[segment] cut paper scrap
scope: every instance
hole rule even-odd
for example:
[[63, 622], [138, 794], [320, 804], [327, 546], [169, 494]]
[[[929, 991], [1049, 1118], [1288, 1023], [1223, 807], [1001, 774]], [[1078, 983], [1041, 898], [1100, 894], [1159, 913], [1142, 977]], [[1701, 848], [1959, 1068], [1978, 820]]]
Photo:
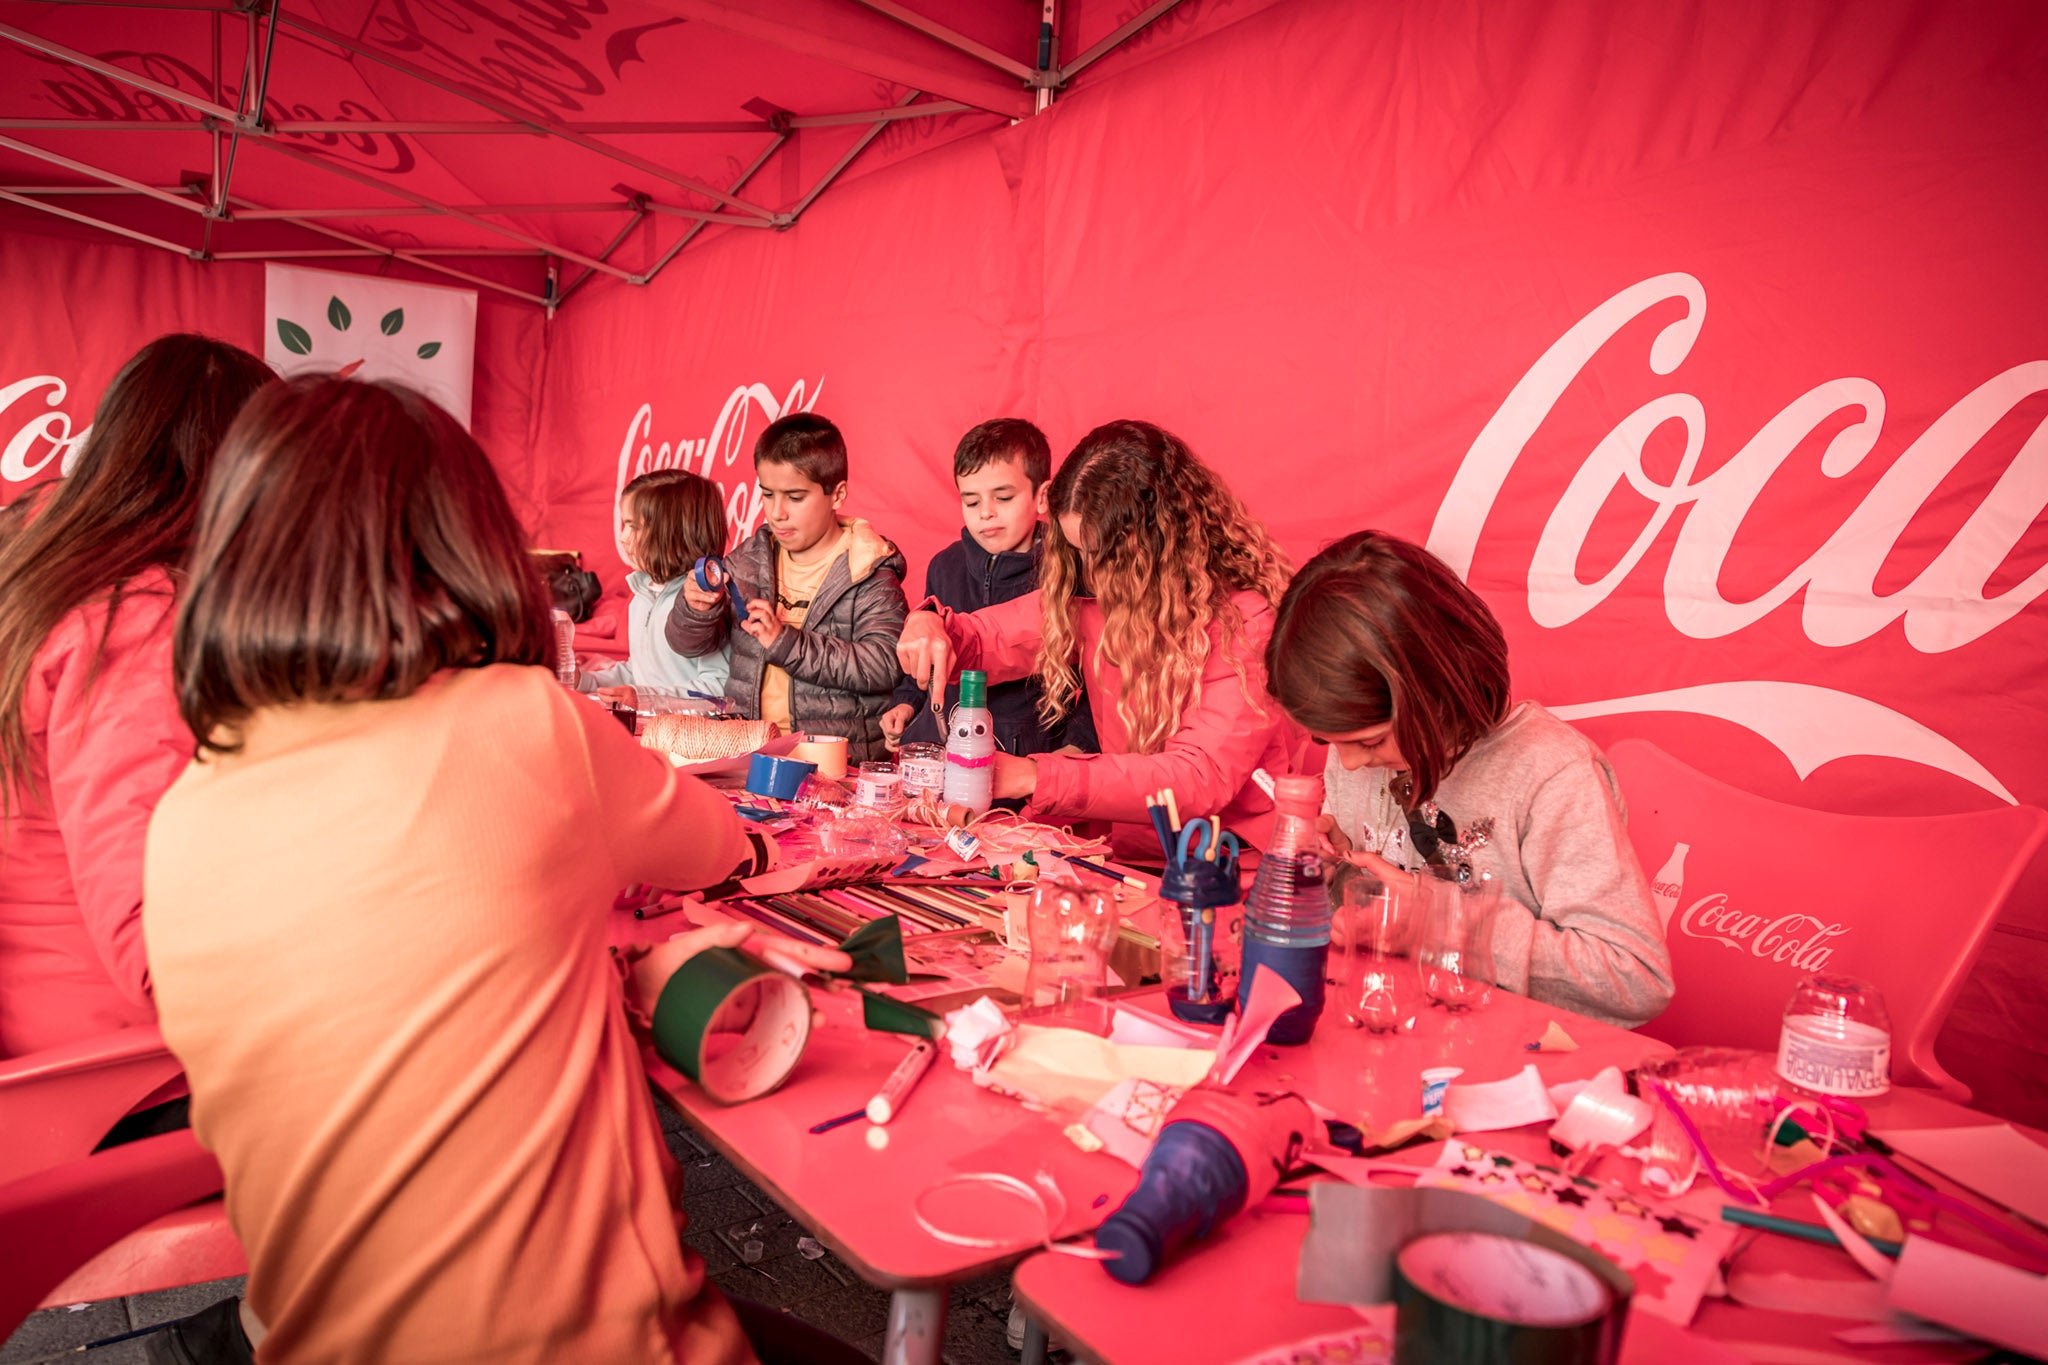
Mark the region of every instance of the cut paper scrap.
[[1868, 1280], [1823, 1279], [1780, 1273], [1758, 1273], [1737, 1268], [1730, 1271], [1727, 1278], [1728, 1298], [1741, 1305], [1766, 1311], [1812, 1315], [1870, 1323], [1884, 1323], [1891, 1317], [1882, 1286]]
[[1503, 1080], [1474, 1084], [1453, 1083], [1446, 1089], [1443, 1111], [1458, 1133], [1495, 1131], [1555, 1120], [1559, 1115], [1534, 1064], [1529, 1064], [1515, 1075]]
[[1573, 1097], [1550, 1131], [1550, 1139], [1578, 1152], [1589, 1153], [1605, 1147], [1620, 1147], [1649, 1128], [1653, 1115], [1648, 1102], [1627, 1093], [1626, 1081], [1617, 1067], [1607, 1067]]
[[1262, 1351], [1242, 1358], [1233, 1365], [1391, 1365], [1393, 1336], [1393, 1305], [1379, 1305], [1358, 1310], [1364, 1321], [1358, 1327], [1345, 1329]]
[[1282, 977], [1262, 964], [1255, 968], [1251, 991], [1240, 1012], [1226, 1028], [1218, 1044], [1218, 1054], [1213, 1079], [1228, 1086], [1265, 1040], [1272, 1026], [1284, 1012], [1303, 1003], [1299, 993]]
[[1579, 1050], [1579, 1044], [1553, 1019], [1548, 1023], [1544, 1032], [1536, 1042], [1526, 1045], [1524, 1050], [1549, 1053], [1570, 1052]]
[[1875, 1135], [1897, 1151], [1936, 1170], [1953, 1181], [2040, 1224], [2048, 1225], [2048, 1150], [2005, 1124], [1947, 1129], [1887, 1130]]
[[1081, 1030], [1020, 1025], [1016, 1043], [990, 1067], [976, 1074], [977, 1083], [1072, 1116], [1084, 1113], [1125, 1080], [1138, 1079], [1184, 1088], [1200, 1083], [1216, 1060], [1209, 1050], [1122, 1045]]
[[1086, 1112], [1079, 1125], [1107, 1152], [1135, 1168], [1140, 1168], [1169, 1113], [1186, 1091], [1186, 1087], [1165, 1085], [1152, 1081], [1128, 1079], [1120, 1083]]
[[1607, 1256], [1631, 1276], [1636, 1286], [1633, 1307], [1682, 1326], [1689, 1322], [1739, 1231], [1734, 1225], [1711, 1222], [1657, 1201], [1634, 1196], [1619, 1185], [1566, 1176], [1553, 1169], [1491, 1151], [1479, 1144], [1455, 1139], [1447, 1144], [1438, 1164], [1419, 1173], [1417, 1186], [1458, 1189], [1487, 1197]]
[[2048, 1278], [1917, 1235], [1908, 1237], [1890, 1279], [1887, 1297], [1892, 1308], [2030, 1356], [2048, 1357]]
[[1217, 1034], [1140, 1011], [1118, 1006], [1113, 1013], [1110, 1040], [1115, 1043], [1136, 1045], [1214, 1050], [1218, 1041]]

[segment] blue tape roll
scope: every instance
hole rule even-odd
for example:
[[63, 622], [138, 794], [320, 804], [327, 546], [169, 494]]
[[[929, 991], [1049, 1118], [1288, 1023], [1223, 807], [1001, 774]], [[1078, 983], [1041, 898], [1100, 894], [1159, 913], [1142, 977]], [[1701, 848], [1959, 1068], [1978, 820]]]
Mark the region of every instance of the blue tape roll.
[[750, 760], [745, 788], [751, 794], [782, 800], [793, 800], [797, 795], [805, 778], [816, 770], [814, 763], [788, 758], [755, 753]]
[[744, 620], [748, 614], [745, 600], [729, 566], [723, 557], [699, 557], [695, 563], [693, 575], [698, 587], [705, 591], [714, 591], [723, 585], [738, 619]]

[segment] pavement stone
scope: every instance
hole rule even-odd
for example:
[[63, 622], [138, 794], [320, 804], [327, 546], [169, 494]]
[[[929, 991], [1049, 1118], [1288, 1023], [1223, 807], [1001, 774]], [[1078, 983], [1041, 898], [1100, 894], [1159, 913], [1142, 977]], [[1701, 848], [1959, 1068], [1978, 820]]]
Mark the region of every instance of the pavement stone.
[[131, 1327], [124, 1300], [112, 1299], [77, 1308], [65, 1307], [42, 1310], [30, 1315], [0, 1348], [0, 1362], [10, 1365], [37, 1362], [72, 1350], [87, 1343], [127, 1331]]

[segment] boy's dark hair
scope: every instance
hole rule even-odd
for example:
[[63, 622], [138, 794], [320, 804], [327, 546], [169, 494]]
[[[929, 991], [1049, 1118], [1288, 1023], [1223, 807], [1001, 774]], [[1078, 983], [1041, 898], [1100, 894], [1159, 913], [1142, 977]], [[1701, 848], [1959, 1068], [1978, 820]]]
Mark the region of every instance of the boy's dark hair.
[[631, 512], [640, 527], [639, 555], [642, 569], [656, 582], [667, 583], [691, 570], [699, 558], [723, 555], [728, 539], [726, 511], [718, 485], [698, 474], [678, 469], [662, 469], [642, 474], [629, 482], [621, 492], [621, 506]]
[[1015, 418], [1001, 418], [982, 422], [968, 431], [961, 439], [955, 451], [953, 471], [956, 480], [977, 472], [992, 462], [1013, 457], [1021, 460], [1030, 486], [1034, 491], [1051, 478], [1051, 452], [1047, 438], [1039, 428], [1027, 420]]
[[809, 413], [795, 413], [779, 419], [763, 430], [755, 445], [754, 460], [757, 470], [764, 463], [787, 464], [829, 493], [848, 479], [848, 452], [839, 429], [828, 419]]

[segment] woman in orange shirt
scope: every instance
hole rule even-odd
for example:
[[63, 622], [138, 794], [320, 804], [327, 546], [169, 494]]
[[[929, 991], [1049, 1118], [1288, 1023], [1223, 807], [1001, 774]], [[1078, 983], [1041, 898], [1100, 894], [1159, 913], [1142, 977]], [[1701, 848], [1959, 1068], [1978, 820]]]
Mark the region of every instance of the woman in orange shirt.
[[[617, 889], [634, 882], [690, 888], [765, 864], [766, 851], [721, 797], [638, 746], [606, 713], [553, 681], [548, 606], [499, 483], [482, 452], [452, 418], [416, 394], [391, 386], [302, 378], [258, 396], [227, 436], [207, 492], [174, 649], [179, 702], [200, 754], [163, 798], [149, 832], [144, 915], [164, 1036], [188, 1068], [195, 1134], [222, 1162], [229, 1216], [250, 1257], [249, 1306], [261, 1324], [261, 1361], [742, 1362], [755, 1358], [746, 1331], [679, 1238], [679, 1173], [666, 1154], [606, 943], [605, 918]], [[798, 958], [844, 967], [844, 956], [777, 944]]]

